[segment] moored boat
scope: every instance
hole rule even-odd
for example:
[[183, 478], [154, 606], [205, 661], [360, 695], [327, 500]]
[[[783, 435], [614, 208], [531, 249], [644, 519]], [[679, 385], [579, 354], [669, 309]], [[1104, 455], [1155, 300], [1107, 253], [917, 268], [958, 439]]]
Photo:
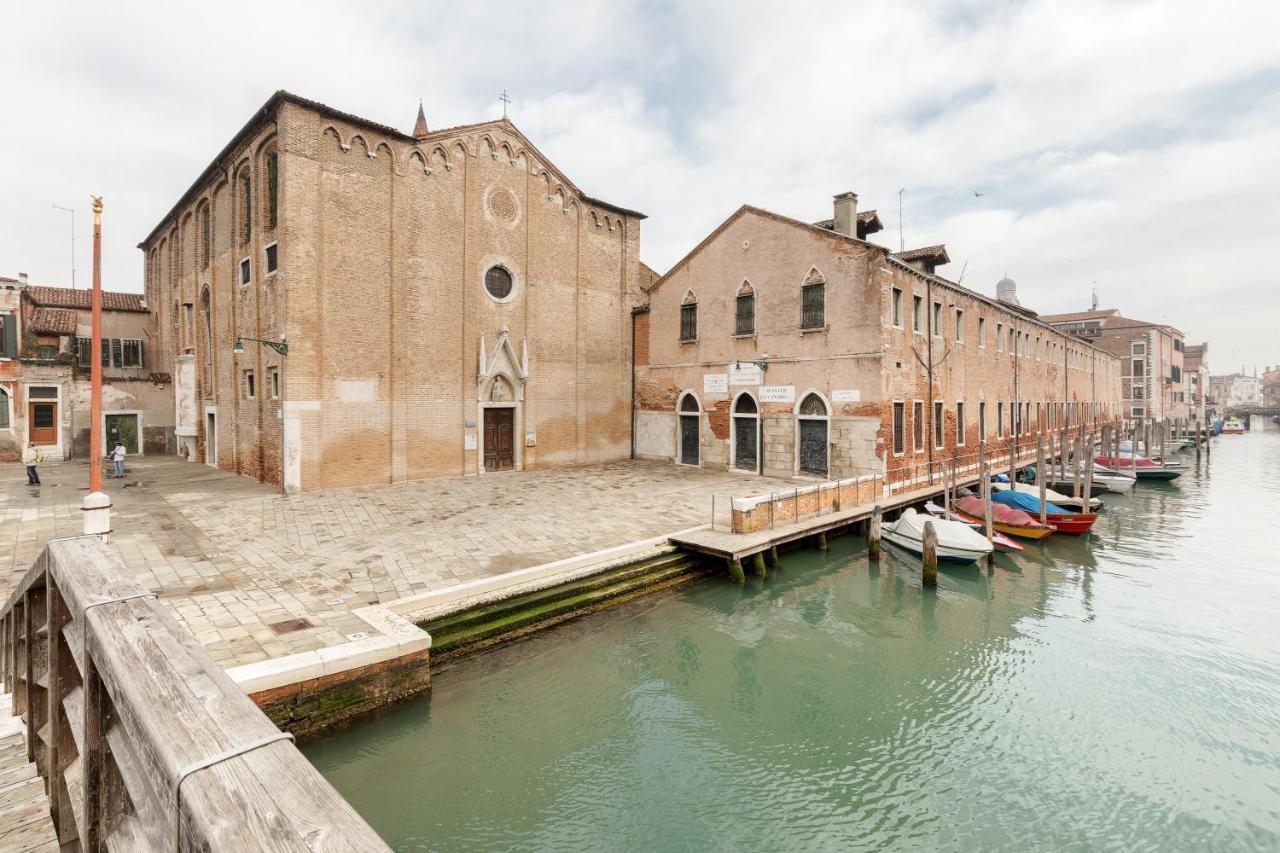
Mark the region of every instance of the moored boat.
[[[1046, 523], [1057, 532], [1073, 535], [1083, 535], [1089, 532], [1098, 517], [1096, 513], [1074, 513], [1049, 501], [1044, 502]], [[1020, 509], [1035, 518], [1039, 516], [1041, 503], [1038, 497], [1018, 491], [1006, 490], [994, 492], [992, 498], [995, 502]]]
[[[1035, 541], [1041, 540], [1055, 531], [1049, 525], [1041, 525], [1037, 519], [1017, 508], [994, 502], [992, 502], [993, 529], [1009, 536]], [[986, 502], [977, 496], [960, 496], [953, 503], [953, 514], [963, 519], [985, 525]]]
[[[1045, 499], [1049, 502], [1063, 508], [1084, 510], [1093, 510], [1102, 506], [1102, 501], [1096, 497], [1078, 498], [1060, 493], [1052, 489], [1045, 488]], [[1034, 485], [1023, 483], [1012, 484], [997, 481], [992, 483], [992, 487], [996, 492], [1007, 491], [1013, 488], [1018, 492], [1033, 496], [1038, 502], [1039, 496], [1039, 488]]]
[[1109, 456], [1103, 455], [1095, 457], [1095, 464], [1107, 467], [1122, 473], [1129, 473], [1141, 480], [1162, 480], [1166, 481], [1175, 479], [1181, 475], [1185, 469], [1181, 463], [1157, 463], [1142, 456], [1134, 457], [1123, 453], [1119, 456]]
[[881, 532], [883, 539], [918, 556], [923, 553], [924, 524], [932, 519], [937, 536], [937, 556], [939, 560], [962, 565], [968, 565], [993, 552], [992, 544], [965, 523], [941, 518], [931, 519], [912, 508], [906, 508], [896, 521], [883, 525]]
[[[930, 501], [925, 504], [925, 509], [936, 518], [946, 518], [966, 524], [985, 538], [985, 521], [966, 517], [953, 510], [949, 515], [944, 507]], [[997, 529], [996, 529], [993, 521], [993, 529], [991, 542], [997, 552], [1024, 552], [1024, 547]]]
[[1245, 431], [1245, 424], [1238, 418], [1233, 416], [1226, 419], [1223, 423], [1221, 434], [1227, 435], [1234, 434], [1243, 434]]

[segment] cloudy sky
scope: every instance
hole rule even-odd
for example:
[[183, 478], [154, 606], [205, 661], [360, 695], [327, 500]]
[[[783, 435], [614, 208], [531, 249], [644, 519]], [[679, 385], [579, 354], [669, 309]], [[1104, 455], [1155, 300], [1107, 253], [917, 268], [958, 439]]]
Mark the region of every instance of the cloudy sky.
[[105, 286], [141, 291], [140, 241], [250, 114], [279, 87], [408, 131], [420, 97], [434, 127], [498, 117], [500, 90], [512, 93], [511, 117], [585, 192], [646, 212], [641, 257], [661, 272], [745, 201], [801, 218], [828, 218], [832, 194], [851, 189], [886, 222], [878, 241], [898, 244], [898, 190], [902, 188], [905, 244], [946, 243], [953, 262], [941, 272], [987, 293], [1006, 271], [1018, 281], [1021, 301], [1042, 312], [1086, 309], [1095, 283], [1102, 303], [1136, 317], [1175, 324], [1193, 341], [1209, 340], [1215, 373], [1280, 362], [1280, 3], [1270, 0], [1025, 0], [837, 0], [833, 2], [634, 2], [630, 0], [487, 3], [6, 3], [0, 14], [6, 72], [0, 85], [0, 276], [26, 272], [38, 283], [70, 283], [70, 216], [52, 205], [76, 208], [78, 284], [90, 282], [89, 193], [105, 196]]

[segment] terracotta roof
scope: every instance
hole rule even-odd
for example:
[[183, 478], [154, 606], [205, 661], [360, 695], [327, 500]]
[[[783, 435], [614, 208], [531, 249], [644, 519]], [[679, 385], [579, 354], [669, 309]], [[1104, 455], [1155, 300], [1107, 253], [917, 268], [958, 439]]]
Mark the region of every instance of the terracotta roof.
[[949, 263], [950, 259], [943, 244], [940, 244], [894, 253], [894, 257], [904, 261], [910, 261], [926, 259], [932, 260], [937, 264]]
[[74, 335], [76, 331], [76, 319], [74, 311], [56, 308], [35, 308], [27, 324], [27, 330], [36, 334], [59, 335]]
[[[877, 231], [882, 229], [876, 209], [857, 212], [856, 217], [859, 223], [868, 226], [876, 226], [868, 230]], [[829, 230], [834, 229], [834, 219], [826, 219], [813, 223], [815, 226]]]
[[[65, 308], [83, 310], [90, 309], [91, 291], [58, 287], [40, 286], [28, 286], [24, 291], [27, 298], [36, 306], [48, 308]], [[142, 294], [106, 291], [102, 291], [102, 309], [108, 311], [148, 313], [148, 309], [143, 302]]]
[[1114, 317], [1119, 317], [1119, 311], [1115, 309], [1107, 309], [1105, 310], [1079, 312], [1050, 315], [1043, 315], [1041, 319], [1049, 323], [1063, 323], [1090, 320], [1099, 320]]

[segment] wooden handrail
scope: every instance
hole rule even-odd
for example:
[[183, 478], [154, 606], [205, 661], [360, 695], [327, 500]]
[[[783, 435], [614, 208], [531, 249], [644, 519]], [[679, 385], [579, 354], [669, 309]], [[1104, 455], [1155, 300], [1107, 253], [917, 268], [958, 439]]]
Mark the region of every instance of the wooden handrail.
[[14, 712], [26, 718], [28, 754], [44, 778], [54, 824], [64, 850], [384, 851], [390, 849], [290, 742], [279, 740], [279, 731], [96, 536], [50, 541], [10, 596], [0, 616], [0, 674], [13, 695]]

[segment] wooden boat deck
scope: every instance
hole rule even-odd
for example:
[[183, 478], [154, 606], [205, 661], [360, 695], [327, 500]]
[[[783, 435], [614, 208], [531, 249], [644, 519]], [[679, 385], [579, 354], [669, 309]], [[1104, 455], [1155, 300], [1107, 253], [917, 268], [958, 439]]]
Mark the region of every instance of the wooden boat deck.
[[25, 725], [21, 718], [12, 716], [12, 696], [5, 692], [0, 698], [0, 851], [58, 851], [59, 847], [50, 812], [50, 807], [43, 778], [39, 776], [35, 764], [27, 760]]

